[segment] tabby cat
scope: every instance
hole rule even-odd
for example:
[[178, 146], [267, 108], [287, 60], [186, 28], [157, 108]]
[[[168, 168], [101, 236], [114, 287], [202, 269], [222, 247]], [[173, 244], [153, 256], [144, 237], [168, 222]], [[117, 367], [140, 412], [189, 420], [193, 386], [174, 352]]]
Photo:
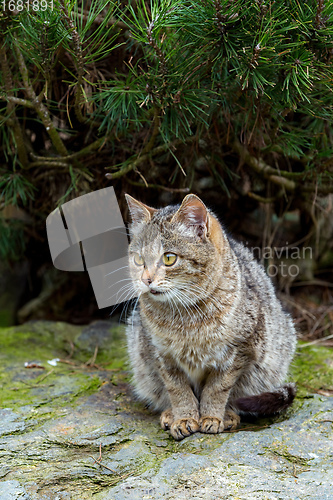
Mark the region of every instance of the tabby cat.
[[130, 228], [129, 267], [134, 289], [138, 297], [138, 305], [133, 312], [127, 327], [127, 340], [136, 394], [144, 402], [161, 413], [160, 424], [178, 441], [198, 431], [205, 433], [219, 433], [226, 429], [235, 429], [240, 421], [239, 414], [270, 415], [282, 411], [292, 403], [296, 392], [293, 384], [283, 384], [295, 350], [296, 336], [292, 320], [283, 310], [270, 280], [262, 267], [253, 257], [250, 251], [227, 235], [217, 218], [195, 194], [188, 194], [180, 205], [154, 209], [126, 195], [132, 221]]

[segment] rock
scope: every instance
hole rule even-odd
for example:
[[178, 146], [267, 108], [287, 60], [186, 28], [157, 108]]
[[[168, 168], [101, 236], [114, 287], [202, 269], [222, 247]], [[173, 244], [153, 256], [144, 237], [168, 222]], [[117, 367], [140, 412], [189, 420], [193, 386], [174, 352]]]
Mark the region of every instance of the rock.
[[25, 425], [24, 420], [20, 419], [10, 408], [0, 409], [0, 436], [14, 433], [17, 431], [23, 431], [26, 426]]
[[13, 481], [6, 481], [0, 482], [0, 496], [1, 500], [29, 500], [31, 499], [30, 495], [28, 495], [18, 481], [11, 480]]
[[92, 323], [83, 329], [77, 340], [79, 344], [81, 349], [85, 349], [89, 352], [94, 353], [96, 346], [103, 349], [107, 349], [109, 345], [112, 338], [112, 326], [111, 322], [103, 321], [97, 321]]
[[[281, 417], [243, 422], [239, 430], [218, 435], [195, 434], [178, 443], [159, 427], [159, 418], [134, 400], [130, 387], [123, 326], [106, 322], [98, 322], [86, 327], [39, 321], [12, 328], [0, 329], [0, 385], [1, 403], [0, 418], [0, 500], [14, 499], [39, 500], [82, 500], [94, 498], [98, 500], [147, 499], [277, 499], [304, 500], [310, 498], [333, 499], [333, 399], [333, 366], [330, 349], [315, 346], [299, 347], [290, 378], [298, 382], [298, 396], [292, 408]], [[25, 368], [26, 361], [42, 368]], [[48, 360], [59, 359], [54, 366], [49, 365]]]

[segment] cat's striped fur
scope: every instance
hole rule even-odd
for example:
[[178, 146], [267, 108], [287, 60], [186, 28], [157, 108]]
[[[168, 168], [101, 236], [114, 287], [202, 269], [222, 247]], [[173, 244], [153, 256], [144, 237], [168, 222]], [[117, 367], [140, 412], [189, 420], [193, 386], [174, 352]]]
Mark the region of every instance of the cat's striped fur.
[[[161, 425], [177, 440], [197, 431], [212, 433], [222, 432], [226, 428], [235, 428], [239, 422], [239, 413], [274, 414], [287, 407], [294, 398], [295, 390], [292, 384], [283, 384], [295, 350], [296, 336], [292, 320], [283, 310], [271, 282], [261, 265], [257, 263], [248, 249], [228, 236], [215, 216], [195, 194], [186, 196], [181, 206], [170, 206], [160, 209], [148, 207], [127, 195], [127, 200], [132, 217], [129, 265], [134, 288], [139, 295], [138, 304], [127, 326], [128, 349], [134, 376], [134, 384], [137, 397], [161, 413]], [[177, 255], [175, 264], [168, 266], [163, 264], [163, 254]], [[134, 263], [141, 257], [141, 266]]]

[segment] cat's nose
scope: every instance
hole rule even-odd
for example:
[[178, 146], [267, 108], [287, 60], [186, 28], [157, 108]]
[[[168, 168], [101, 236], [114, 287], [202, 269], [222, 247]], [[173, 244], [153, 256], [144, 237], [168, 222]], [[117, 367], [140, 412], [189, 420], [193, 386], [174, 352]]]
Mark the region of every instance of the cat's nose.
[[152, 281], [150, 277], [146, 278], [142, 278], [142, 282], [148, 286], [152, 283]]
[[152, 280], [149, 271], [146, 269], [145, 269], [142, 275], [141, 279], [144, 284], [148, 286], [152, 283]]

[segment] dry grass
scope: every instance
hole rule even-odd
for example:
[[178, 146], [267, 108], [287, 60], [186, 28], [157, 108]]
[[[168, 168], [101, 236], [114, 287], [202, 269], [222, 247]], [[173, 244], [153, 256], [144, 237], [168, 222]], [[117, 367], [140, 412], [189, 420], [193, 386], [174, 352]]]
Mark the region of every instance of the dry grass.
[[300, 339], [309, 343], [318, 344], [322, 346], [326, 346], [333, 347], [333, 290], [329, 288], [322, 289], [306, 287], [303, 291], [291, 297], [286, 295], [282, 295], [281, 299], [285, 306], [291, 311]]

